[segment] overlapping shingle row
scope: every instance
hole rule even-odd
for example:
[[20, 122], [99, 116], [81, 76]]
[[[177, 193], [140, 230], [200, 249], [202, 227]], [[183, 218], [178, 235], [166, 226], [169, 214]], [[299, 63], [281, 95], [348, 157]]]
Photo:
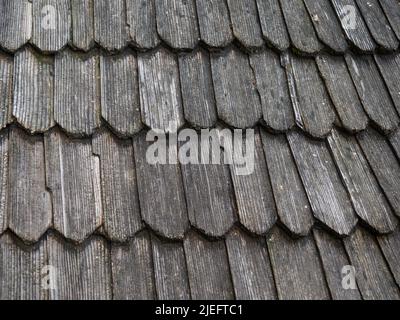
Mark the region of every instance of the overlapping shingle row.
[[303, 53], [314, 54], [324, 49], [343, 54], [350, 47], [366, 52], [370, 52], [379, 49], [390, 51], [398, 49], [400, 37], [399, 24], [400, 14], [397, 0], [347, 1], [327, 0], [316, 1], [312, 0], [238, 0], [234, 1], [226, 0], [117, 0], [113, 1], [101, 0], [16, 0], [2, 0], [0, 3], [1, 27], [7, 29], [0, 37], [0, 45], [3, 49], [13, 52], [29, 42], [44, 52], [56, 52], [68, 45], [77, 49], [87, 51], [97, 45], [108, 51], [119, 51], [130, 45], [141, 50], [153, 49], [162, 42], [176, 50], [192, 50], [201, 43], [213, 48], [223, 48], [235, 41], [245, 48], [251, 50], [257, 49], [267, 44], [279, 50], [285, 50], [291, 47]]

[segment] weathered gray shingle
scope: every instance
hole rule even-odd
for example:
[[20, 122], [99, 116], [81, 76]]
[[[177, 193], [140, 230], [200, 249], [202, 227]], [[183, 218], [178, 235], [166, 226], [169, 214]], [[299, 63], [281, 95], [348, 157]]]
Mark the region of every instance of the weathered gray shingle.
[[90, 50], [94, 45], [94, 9], [93, 0], [70, 0], [71, 2], [72, 31], [72, 40], [71, 42], [73, 46], [79, 49], [86, 51]]

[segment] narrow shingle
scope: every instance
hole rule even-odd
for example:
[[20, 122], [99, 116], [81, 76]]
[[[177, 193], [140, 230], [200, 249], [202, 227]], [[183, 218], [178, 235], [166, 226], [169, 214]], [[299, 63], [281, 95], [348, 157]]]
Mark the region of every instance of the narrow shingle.
[[378, 242], [384, 256], [394, 277], [396, 281], [397, 285], [400, 285], [400, 263], [398, 251], [400, 247], [400, 234], [399, 229], [396, 229], [395, 232], [391, 233], [392, 234], [377, 237]]
[[43, 57], [36, 53], [29, 47], [16, 53], [14, 60], [14, 68], [15, 72], [14, 87], [13, 115], [21, 125], [27, 129], [32, 133], [45, 132], [54, 125], [53, 108], [54, 77], [53, 79], [54, 59]]
[[32, 242], [36, 242], [52, 224], [52, 207], [50, 194], [46, 188], [44, 149], [43, 136], [30, 136], [21, 129], [17, 128], [13, 128], [10, 133], [9, 142], [9, 151], [10, 155], [9, 168], [9, 173], [10, 179], [9, 184], [9, 228], [25, 241]]
[[13, 83], [13, 59], [7, 56], [0, 53], [0, 129], [5, 127], [12, 121], [11, 117], [12, 109]]
[[379, 0], [380, 5], [381, 5], [386, 16], [393, 30], [397, 36], [397, 37], [400, 41], [400, 4], [398, 0]]
[[132, 136], [140, 131], [143, 126], [141, 120], [139, 90], [137, 64], [136, 56], [131, 51], [117, 56], [101, 56], [100, 61], [101, 89], [101, 102], [102, 116], [117, 134], [125, 137]]
[[93, 47], [94, 43], [94, 23], [93, 0], [71, 0], [72, 31], [72, 45], [77, 48], [85, 51], [89, 51]]
[[9, 151], [8, 130], [3, 130], [0, 134], [0, 235], [7, 229], [8, 225], [8, 213], [9, 207], [8, 200], [9, 188], [8, 190], [9, 176]]

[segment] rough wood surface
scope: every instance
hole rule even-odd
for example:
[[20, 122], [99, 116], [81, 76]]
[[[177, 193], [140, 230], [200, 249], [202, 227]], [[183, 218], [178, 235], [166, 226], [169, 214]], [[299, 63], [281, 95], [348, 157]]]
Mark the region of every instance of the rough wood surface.
[[130, 37], [133, 45], [140, 49], [150, 49], [156, 47], [160, 42], [157, 32], [156, 19], [155, 4], [155, 0], [126, 0], [126, 5], [127, 25], [128, 23]]
[[179, 76], [178, 63], [176, 56], [165, 49], [161, 48], [153, 52], [141, 54], [139, 54], [138, 59], [140, 102], [143, 123], [155, 130], [161, 130], [165, 132], [175, 132], [183, 125], [184, 120]]
[[24, 45], [30, 39], [32, 30], [32, 3], [27, 0], [0, 0], [0, 46], [9, 51], [15, 51]]
[[142, 128], [139, 97], [139, 90], [137, 66], [137, 61], [136, 57], [133, 53], [129, 52], [116, 56], [101, 56], [100, 61], [101, 89], [101, 102], [102, 116], [113, 129], [118, 134], [122, 136], [132, 136], [140, 131]]
[[192, 126], [203, 128], [209, 128], [214, 126], [217, 120], [217, 116], [214, 93], [211, 71], [211, 67], [209, 54], [207, 51], [200, 49], [200, 50], [189, 53], [179, 57], [179, 64], [181, 87], [184, 111], [185, 118]]
[[100, 237], [95, 236], [90, 239], [80, 246], [75, 246], [66, 242], [54, 234], [47, 237], [48, 264], [54, 268], [55, 276], [54, 282], [55, 290], [49, 290], [49, 298], [52, 300], [108, 300], [112, 298], [111, 285], [111, 264], [108, 246], [105, 240]]
[[357, 287], [354, 289], [345, 289], [343, 286], [343, 282], [345, 274], [342, 273], [345, 267], [350, 265], [350, 263], [343, 244], [341, 240], [331, 235], [324, 231], [318, 229], [314, 229], [314, 236], [324, 270], [326, 278], [333, 300], [361, 300], [361, 296]]
[[400, 216], [400, 190], [399, 186], [400, 180], [400, 165], [385, 138], [378, 134], [375, 130], [370, 129], [359, 134], [358, 140], [369, 163], [378, 181], [390, 203], [396, 215]]
[[91, 141], [82, 139], [74, 140], [67, 137], [57, 129], [45, 134], [46, 166], [46, 171], [47, 185], [52, 195], [53, 205], [54, 225], [55, 229], [69, 239], [80, 242], [84, 241], [88, 235], [92, 234], [101, 224], [101, 194], [99, 182], [100, 178], [100, 170], [98, 160], [92, 153]]
[[387, 50], [393, 51], [397, 49], [399, 45], [399, 42], [394, 33], [378, 1], [379, 0], [355, 0], [358, 6], [373, 37], [378, 44], [383, 48]]
[[237, 40], [245, 47], [249, 49], [261, 47], [264, 43], [260, 26], [259, 21], [257, 9], [256, 0], [227, 0], [229, 10], [232, 24], [233, 33]]
[[317, 65], [336, 110], [341, 124], [345, 129], [351, 132], [355, 132], [363, 130], [367, 127], [369, 119], [365, 113], [362, 105], [359, 99], [358, 94], [343, 58], [329, 55], [319, 55], [316, 59]]
[[311, 236], [302, 238], [298, 240], [294, 240], [288, 237], [286, 233], [277, 227], [267, 239], [267, 244], [269, 252], [279, 299], [284, 300], [326, 300], [330, 299], [329, 291], [324, 276], [323, 270], [315, 243]]
[[196, 233], [192, 232], [187, 235], [184, 244], [185, 253], [187, 261], [188, 275], [191, 289], [192, 299], [197, 300], [229, 300], [234, 299], [234, 291], [231, 279], [227, 253], [225, 244], [223, 240], [211, 242]]
[[398, 286], [400, 284], [400, 262], [399, 258], [400, 238], [400, 233], [398, 228], [391, 234], [377, 237], [378, 242], [380, 247], [392, 273]]
[[233, 41], [233, 34], [231, 28], [230, 16], [226, 2], [218, 0], [196, 0], [199, 29], [202, 41], [203, 41], [208, 45], [212, 47], [225, 47]]
[[111, 1], [107, 0], [94, 0], [94, 34], [96, 42], [100, 44], [104, 48], [109, 51], [120, 50], [126, 46], [128, 38], [126, 19], [126, 9], [124, 0], [115, 0]]
[[226, 244], [236, 299], [241, 300], [268, 300], [277, 299], [276, 290], [267, 247], [264, 239], [257, 239], [249, 236], [239, 229], [235, 229], [226, 237]]
[[9, 177], [9, 150], [8, 131], [6, 130], [0, 133], [0, 235], [7, 229], [8, 225], [8, 212], [9, 208], [8, 199], [9, 189], [8, 191]]
[[121, 140], [117, 138], [107, 130], [102, 130], [92, 139], [93, 152], [99, 156], [100, 165], [103, 217], [103, 222], [104, 230], [110, 239], [114, 241], [125, 241], [142, 228], [142, 223], [140, 213], [133, 148], [131, 140]]
[[14, 59], [14, 69], [15, 73], [14, 84], [13, 115], [21, 125], [33, 133], [45, 132], [54, 125], [53, 111], [54, 95], [53, 60], [45, 58], [37, 54], [30, 48], [26, 48], [25, 50], [17, 52]]
[[340, 24], [331, 5], [330, 0], [304, 0], [305, 5], [308, 11], [317, 34], [320, 40], [332, 50], [335, 52], [342, 53], [346, 51], [348, 47], [348, 45], [346, 41]]
[[69, 50], [65, 50], [57, 55], [55, 59], [55, 84], [54, 115], [55, 121], [65, 130], [72, 135], [81, 137], [91, 135], [96, 128], [100, 126], [100, 95], [98, 83], [99, 76], [98, 67], [98, 57], [92, 54], [86, 55], [82, 55]]
[[397, 36], [397, 37], [400, 41], [400, 4], [398, 0], [379, 0], [379, 2], [387, 18], [390, 23], [391, 27]]
[[263, 35], [268, 44], [269, 44], [281, 51], [288, 49], [290, 45], [289, 36], [286, 27], [282, 12], [280, 5], [279, 0], [256, 0], [259, 14], [260, 23], [262, 30]]
[[70, 0], [71, 2], [72, 31], [72, 45], [77, 48], [85, 51], [89, 51], [93, 47], [94, 43], [94, 13], [93, 9], [94, 7], [93, 0]]
[[191, 225], [202, 231], [210, 236], [217, 237], [223, 237], [236, 221], [234, 193], [230, 175], [229, 167], [224, 164], [201, 164], [202, 159], [212, 152], [211, 148], [201, 147], [201, 154], [197, 158], [199, 164], [181, 164], [182, 175], [185, 191], [188, 214]]
[[312, 140], [297, 132], [292, 132], [288, 134], [288, 139], [298, 168], [314, 214], [319, 220], [339, 235], [343, 236], [351, 233], [358, 221], [346, 190], [342, 183], [334, 162], [325, 143]]
[[281, 65], [279, 55], [269, 49], [250, 55], [250, 62], [255, 74], [257, 84], [257, 88], [260, 95], [264, 121], [267, 126], [276, 131], [285, 131], [294, 126], [294, 115], [288, 87], [287, 79], [285, 70]]
[[[141, 134], [133, 139], [137, 173], [139, 197], [142, 217], [147, 224], [156, 232], [167, 238], [182, 239], [188, 227], [188, 222], [186, 202], [181, 170], [178, 164], [151, 164], [147, 161], [146, 156], [147, 152], [152, 152], [148, 149], [152, 144], [152, 142], [146, 142], [146, 134]], [[176, 163], [178, 158], [169, 158]], [[166, 151], [168, 155], [171, 149], [167, 147]], [[170, 152], [174, 154], [172, 147]]]
[[286, 69], [291, 97], [296, 119], [298, 126], [313, 136], [318, 137], [324, 137], [329, 134], [331, 130], [336, 117], [332, 103], [324, 85], [323, 81], [320, 76], [314, 59], [300, 58], [291, 54], [286, 54], [283, 58], [284, 65]]
[[48, 297], [48, 291], [42, 289], [43, 279], [42, 269], [47, 263], [47, 258], [45, 242], [41, 242], [31, 247], [27, 247], [7, 233], [0, 237], [0, 300], [46, 300]]
[[11, 118], [12, 108], [13, 84], [13, 59], [7, 56], [0, 53], [0, 129], [6, 127], [12, 120]]
[[[265, 160], [262, 142], [259, 132], [256, 132], [255, 139], [254, 162], [254, 171], [246, 175], [239, 175], [241, 166], [237, 164], [231, 165], [232, 179], [235, 193], [239, 219], [242, 225], [249, 230], [257, 234], [265, 234], [273, 227], [277, 220], [277, 212], [267, 167]], [[241, 157], [243, 153], [241, 151], [238, 156]], [[243, 149], [246, 147], [243, 144]], [[239, 151], [235, 150], [235, 153]]]
[[400, 115], [400, 53], [389, 55], [375, 55], [375, 59], [391, 96], [397, 111]]
[[367, 114], [374, 123], [376, 125], [385, 133], [389, 133], [396, 129], [400, 121], [399, 117], [395, 109], [392, 101], [377, 67], [372, 57], [370, 56], [358, 56], [347, 54], [345, 57], [351, 75], [358, 92], [361, 101]]
[[21, 129], [13, 128], [10, 133], [9, 142], [9, 151], [10, 155], [9, 168], [9, 203], [10, 207], [9, 214], [9, 228], [25, 241], [32, 242], [37, 242], [44, 232], [51, 226], [52, 220], [52, 207], [50, 194], [46, 189], [44, 149], [43, 137], [39, 136], [30, 136]]
[[390, 142], [399, 160], [400, 158], [400, 130], [397, 130], [389, 139]]
[[275, 199], [278, 215], [281, 221], [289, 231], [298, 236], [304, 236], [309, 233], [314, 223], [311, 208], [305, 191], [288, 143], [285, 135], [274, 135], [262, 130], [262, 137], [265, 155]]
[[157, 27], [159, 36], [170, 46], [175, 49], [193, 49], [197, 44], [200, 37], [198, 27], [195, 0], [158, 0], [155, 2], [156, 8]]
[[399, 289], [396, 284], [377, 243], [375, 238], [363, 229], [358, 228], [354, 234], [344, 240], [345, 247], [350, 259], [352, 265], [355, 269], [355, 274], [358, 286], [364, 300], [400, 300], [400, 294]]
[[154, 273], [157, 297], [160, 300], [187, 300], [191, 298], [190, 289], [184, 250], [182, 242], [163, 242], [155, 236], [151, 237], [152, 245], [153, 259], [154, 269]]
[[233, 47], [231, 47], [220, 53], [212, 53], [211, 60], [214, 87], [218, 114], [220, 119], [232, 126], [238, 128], [242, 128], [253, 127], [261, 117], [261, 106], [259, 96], [256, 89], [254, 75], [250, 66], [248, 56]]
[[71, 25], [70, 6], [70, 0], [32, 0], [32, 35], [31, 42], [42, 51], [47, 52], [57, 52], [67, 45], [70, 40], [70, 29]]
[[319, 52], [323, 47], [319, 41], [311, 20], [304, 3], [303, 0], [280, 0], [281, 6], [288, 30], [290, 37], [292, 43], [296, 49], [302, 52], [309, 54], [313, 54]]
[[372, 37], [364, 20], [354, 0], [331, 0], [334, 9], [339, 19], [344, 32], [349, 42], [358, 49], [365, 52], [371, 52], [375, 50], [376, 46], [375, 42]]
[[144, 232], [130, 240], [128, 244], [124, 245], [113, 244], [111, 248], [112, 277], [113, 289], [113, 298], [116, 300], [151, 300], [155, 298], [155, 289], [153, 265], [152, 248], [150, 240], [150, 235], [146, 232]]
[[379, 185], [364, 156], [362, 151], [355, 138], [340, 133], [335, 129], [327, 139], [340, 173], [351, 199], [356, 212], [360, 218], [379, 233], [386, 233], [391, 232], [396, 228], [397, 220], [393, 215], [390, 206], [381, 190]]

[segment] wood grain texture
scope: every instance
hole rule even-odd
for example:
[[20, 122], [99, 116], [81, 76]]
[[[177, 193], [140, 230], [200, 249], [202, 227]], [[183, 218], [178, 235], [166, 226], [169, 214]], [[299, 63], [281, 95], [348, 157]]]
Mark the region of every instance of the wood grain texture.
[[347, 252], [350, 258], [351, 263], [355, 269], [356, 280], [361, 293], [364, 300], [400, 300], [400, 294], [399, 289], [396, 284], [377, 243], [375, 238], [363, 229], [358, 228], [354, 234], [344, 240], [344, 244]]
[[35, 53], [31, 48], [27, 48], [22, 51], [17, 52], [14, 59], [14, 69], [15, 73], [14, 86], [13, 115], [21, 125], [27, 129], [32, 133], [38, 133], [45, 132], [54, 126], [53, 108], [54, 90], [54, 78], [53, 76], [54, 62], [51, 58], [46, 58]]
[[399, 254], [398, 254], [400, 246], [400, 236], [399, 229], [397, 229], [391, 234], [382, 236], [378, 236], [377, 238], [379, 245], [392, 273], [397, 285], [400, 285], [400, 267]]
[[70, 0], [71, 2], [72, 31], [72, 40], [71, 42], [73, 46], [81, 50], [88, 51], [93, 47], [95, 43], [94, 38], [94, 5], [93, 0]]
[[[148, 152], [153, 152], [149, 148], [153, 142], [146, 142], [146, 134], [140, 134], [133, 139], [138, 185], [139, 196], [142, 218], [154, 231], [160, 234], [164, 237], [175, 239], [182, 239], [188, 228], [188, 220], [184, 189], [181, 170], [179, 164], [150, 164], [147, 160], [146, 156]], [[166, 149], [167, 154], [174, 152], [171, 147]], [[168, 158], [177, 163], [177, 158]], [[163, 151], [160, 148], [159, 152]]]
[[322, 54], [316, 58], [317, 65], [336, 110], [342, 127], [351, 132], [356, 132], [364, 130], [367, 126], [369, 120], [359, 99], [358, 94], [348, 70], [346, 63], [342, 57]]
[[95, 236], [91, 238], [83, 244], [79, 246], [75, 246], [66, 242], [55, 235], [49, 235], [47, 239], [47, 247], [49, 259], [48, 264], [55, 268], [55, 290], [48, 291], [50, 300], [109, 300], [112, 298], [111, 285], [111, 268], [109, 247], [103, 238]]
[[288, 30], [290, 37], [291, 42], [296, 49], [302, 52], [309, 54], [314, 54], [320, 51], [324, 47], [319, 41], [311, 20], [304, 3], [303, 0], [280, 0], [281, 6]]
[[276, 135], [268, 133], [263, 129], [261, 133], [264, 149], [265, 156], [278, 213], [280, 221], [289, 231], [298, 236], [304, 236], [309, 233], [314, 223], [312, 211], [293, 157], [291, 153], [290, 147], [285, 135]]
[[8, 130], [3, 130], [0, 134], [0, 235], [7, 229], [8, 225], [8, 217], [9, 203], [8, 199], [9, 191], [9, 147]]
[[13, 59], [7, 56], [0, 53], [0, 129], [5, 127], [12, 121], [11, 117], [12, 109], [13, 85]]
[[192, 300], [230, 300], [234, 299], [234, 291], [231, 279], [227, 253], [225, 244], [223, 240], [212, 242], [207, 240], [195, 232], [191, 232], [186, 236], [184, 243], [184, 248], [186, 257]]
[[9, 203], [10, 207], [9, 214], [9, 228], [26, 242], [37, 242], [47, 229], [51, 227], [52, 219], [52, 209], [50, 193], [46, 189], [44, 149], [43, 138], [40, 136], [30, 136], [21, 129], [13, 128], [10, 133], [9, 141], [9, 151], [10, 155], [9, 168]]
[[55, 59], [55, 84], [54, 115], [55, 121], [65, 130], [72, 135], [81, 137], [91, 135], [100, 125], [100, 89], [98, 83], [99, 76], [98, 67], [98, 57], [93, 54], [83, 55], [69, 50], [65, 50], [57, 55]]
[[359, 10], [355, 0], [331, 0], [334, 9], [340, 21], [343, 30], [345, 34], [347, 39], [355, 48], [364, 52], [373, 52], [376, 48], [376, 44], [371, 35], [360, 11]]
[[144, 232], [131, 239], [127, 245], [119, 244], [112, 244], [111, 249], [112, 274], [113, 296], [114, 300], [153, 300], [155, 297], [155, 288], [153, 266], [152, 247], [149, 234]]
[[340, 174], [349, 194], [356, 212], [360, 218], [379, 233], [388, 233], [394, 231], [397, 225], [397, 220], [394, 216], [389, 204], [385, 198], [375, 177], [364, 156], [362, 151], [355, 138], [343, 134], [334, 129], [332, 133], [328, 138], [328, 142]]
[[398, 114], [400, 114], [400, 53], [388, 55], [375, 55], [375, 60], [382, 75], [390, 94]]
[[288, 237], [286, 233], [277, 227], [267, 239], [267, 243], [279, 299], [284, 300], [329, 300], [330, 298], [328, 287], [325, 280], [322, 265], [319, 259], [318, 252], [314, 241], [311, 236], [302, 238], [298, 240], [294, 240]]
[[331, 130], [336, 117], [332, 103], [324, 85], [323, 81], [320, 76], [314, 59], [300, 58], [291, 54], [285, 54], [283, 57], [283, 63], [286, 69], [289, 84], [289, 88], [295, 115], [297, 125], [305, 131], [315, 137], [321, 138], [327, 136]]
[[230, 17], [227, 5], [225, 1], [215, 0], [196, 0], [199, 29], [201, 37], [201, 40], [211, 47], [218, 47], [222, 48], [228, 46], [233, 40], [233, 33], [231, 27]]
[[248, 49], [253, 49], [261, 47], [264, 43], [262, 35], [261, 27], [260, 27], [257, 9], [256, 0], [227, 0], [227, 2], [230, 14], [233, 32], [234, 36], [239, 42], [242, 45]]
[[400, 130], [397, 130], [389, 139], [390, 143], [394, 150], [399, 160], [400, 158]]
[[217, 120], [217, 116], [211, 70], [211, 66], [209, 53], [202, 49], [186, 54], [179, 57], [179, 65], [181, 88], [185, 118], [193, 126], [201, 128], [209, 128], [214, 126]]
[[165, 49], [161, 48], [149, 53], [139, 54], [138, 59], [140, 102], [143, 122], [152, 129], [167, 132], [176, 132], [184, 123], [184, 119], [178, 66], [178, 62], [176, 56]]
[[101, 130], [92, 140], [93, 152], [99, 156], [100, 165], [103, 217], [103, 222], [104, 230], [110, 240], [122, 242], [135, 235], [142, 227], [137, 187], [133, 148], [131, 140], [122, 140], [117, 138], [107, 130]]
[[151, 239], [152, 243], [152, 247], [154, 268], [154, 273], [157, 297], [160, 300], [188, 300], [191, 298], [190, 289], [184, 250], [182, 242], [163, 242], [158, 237], [153, 236]]
[[287, 135], [295, 160], [312, 208], [315, 217], [340, 236], [349, 235], [353, 230], [358, 221], [346, 190], [342, 183], [334, 162], [325, 143], [307, 138], [307, 137], [297, 132], [292, 132]]
[[70, 0], [32, 0], [32, 35], [31, 42], [43, 52], [52, 53], [57, 52], [67, 45], [70, 40], [71, 17], [70, 14]]
[[399, 1], [395, 0], [379, 0], [379, 2], [389, 22], [392, 29], [396, 35], [399, 40], [400, 40], [400, 5]]
[[236, 299], [241, 300], [272, 300], [277, 298], [277, 295], [267, 247], [264, 239], [252, 238], [239, 229], [235, 229], [226, 237], [226, 244]]
[[31, 247], [24, 246], [21, 242], [16, 241], [13, 236], [8, 233], [0, 237], [0, 300], [46, 300], [49, 292], [41, 287], [43, 278], [42, 269], [47, 263], [46, 243], [43, 241]]
[[157, 32], [156, 19], [155, 4], [155, 0], [126, 0], [126, 10], [127, 22], [129, 29], [130, 38], [133, 45], [140, 49], [150, 49], [156, 47], [160, 42]]
[[[247, 229], [256, 234], [265, 234], [274, 226], [277, 220], [277, 212], [267, 167], [265, 160], [262, 142], [258, 131], [255, 135], [254, 164], [254, 170], [246, 175], [239, 175], [241, 166], [238, 163], [231, 165], [231, 174], [235, 193], [239, 219], [241, 224]], [[235, 150], [238, 155], [233, 158], [240, 159], [239, 157], [243, 157], [243, 152]], [[248, 147], [243, 142], [243, 150]]]
[[137, 64], [137, 59], [133, 52], [128, 51], [120, 55], [114, 56], [101, 56], [100, 61], [101, 89], [101, 102], [102, 116], [118, 135], [125, 137], [132, 136], [140, 131], [143, 126], [141, 120], [139, 90]]
[[327, 232], [319, 229], [314, 229], [314, 237], [320, 256], [329, 289], [333, 300], [360, 300], [362, 299], [359, 291], [357, 287], [354, 289], [344, 289], [343, 284], [344, 276], [348, 273], [342, 273], [344, 267], [351, 265], [343, 244], [341, 240], [331, 235]]
[[124, 0], [115, 0], [111, 1], [105, 0], [94, 0], [94, 33], [95, 41], [107, 50], [111, 51], [120, 50], [126, 46], [128, 38], [126, 19], [126, 8]]
[[257, 5], [259, 14], [260, 23], [262, 31], [264, 38], [268, 44], [274, 47], [280, 51], [284, 51], [289, 48], [290, 42], [279, 0], [256, 0]]
[[250, 55], [250, 63], [255, 74], [257, 84], [257, 88], [260, 95], [263, 114], [263, 118], [265, 125], [275, 131], [286, 131], [294, 126], [295, 120], [291, 101], [288, 86], [285, 70], [281, 65], [279, 55], [271, 50], [267, 49]]
[[66, 136], [58, 130], [54, 130], [45, 134], [46, 166], [46, 171], [47, 185], [52, 194], [53, 204], [54, 228], [67, 238], [77, 242], [82, 242], [100, 226], [101, 222], [101, 200], [100, 187], [97, 183], [100, 179], [100, 170], [98, 160], [92, 153], [91, 141], [87, 139], [74, 140]]
[[351, 75], [358, 92], [361, 101], [367, 114], [376, 126], [386, 134], [391, 132], [397, 129], [400, 119], [394, 107], [393, 103], [372, 56], [358, 56], [347, 54], [345, 57]]
[[0, 46], [9, 51], [14, 52], [28, 42], [31, 37], [32, 29], [32, 3], [27, 0], [0, 0]]
[[369, 163], [374, 173], [388, 200], [397, 216], [400, 216], [400, 191], [399, 187], [400, 179], [400, 165], [389, 145], [383, 136], [382, 136], [372, 129], [370, 129], [363, 132], [358, 135], [358, 140]]
[[238, 128], [243, 128], [252, 127], [258, 122], [261, 117], [261, 108], [260, 99], [255, 84], [255, 79], [249, 61], [248, 56], [232, 46], [231, 47], [220, 53], [212, 53], [211, 58], [212, 73], [218, 114], [220, 119], [232, 126]]
[[200, 38], [197, 21], [196, 6], [194, 0], [158, 0], [155, 2], [156, 8], [157, 28], [159, 36], [171, 47], [175, 49], [193, 49], [197, 44]]
[[[222, 237], [233, 225], [236, 222], [234, 193], [230, 175], [229, 166], [224, 164], [204, 164], [200, 161], [212, 152], [211, 148], [201, 146], [201, 154], [197, 158], [199, 164], [181, 164], [183, 183], [185, 191], [188, 214], [191, 225], [210, 236], [217, 237]], [[184, 143], [180, 145], [183, 147]]]
[[310, 16], [315, 29], [318, 36], [321, 41], [332, 50], [338, 53], [342, 53], [346, 51], [348, 47], [348, 45], [346, 41], [340, 24], [331, 5], [330, 0], [321, 0], [317, 1], [313, 0], [304, 0], [305, 5]]
[[393, 51], [397, 49], [399, 45], [399, 42], [394, 33], [378, 1], [379, 0], [370, 0], [366, 1], [360, 0], [355, 0], [359, 8], [372, 35], [375, 40], [382, 48], [386, 50]]

